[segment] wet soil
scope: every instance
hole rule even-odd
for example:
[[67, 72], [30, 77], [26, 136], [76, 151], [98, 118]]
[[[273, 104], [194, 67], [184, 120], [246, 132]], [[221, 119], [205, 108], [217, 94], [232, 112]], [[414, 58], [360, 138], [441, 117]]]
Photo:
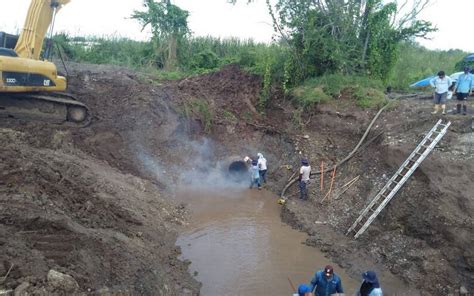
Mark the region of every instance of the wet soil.
[[[153, 77], [118, 67], [76, 64], [70, 66], [70, 91], [89, 107], [93, 114], [91, 125], [81, 129], [68, 129], [48, 124], [2, 119], [0, 137], [0, 234], [0, 275], [9, 273], [2, 288], [14, 289], [26, 282], [30, 283], [29, 291], [45, 295], [57, 292], [47, 279], [47, 270], [54, 269], [73, 276], [79, 285], [78, 293], [93, 294], [107, 293], [107, 289], [119, 293], [138, 295], [197, 295], [201, 285], [186, 271], [189, 263], [178, 260], [180, 249], [174, 245], [177, 235], [189, 216], [181, 205], [169, 201], [174, 191], [190, 185], [226, 189], [228, 184], [222, 174], [231, 162], [263, 152], [269, 163], [269, 189], [278, 194], [298, 167], [301, 156], [308, 157], [315, 168], [321, 160], [330, 165], [345, 157], [356, 144], [376, 111], [359, 109], [348, 95], [300, 115], [291, 101], [275, 93], [263, 115], [255, 111], [262, 81], [232, 65], [214, 73], [171, 82], [156, 81]], [[363, 208], [439, 118], [429, 114], [431, 103], [427, 100], [401, 100], [378, 120], [370, 136], [383, 131], [383, 135], [337, 171], [334, 190], [360, 174], [360, 180], [339, 198], [320, 203], [319, 180], [310, 185], [311, 201], [305, 202], [295, 201], [296, 187], [289, 190], [290, 201], [282, 208], [282, 217], [285, 222], [309, 234], [306, 244], [317, 248], [354, 278], [360, 277], [360, 271], [373, 268], [382, 275], [382, 286], [392, 278], [403, 281], [405, 286], [423, 295], [455, 295], [463, 291], [474, 292], [473, 210], [474, 140], [471, 116], [444, 116], [453, 122], [447, 135], [362, 237], [355, 242], [343, 235]]]

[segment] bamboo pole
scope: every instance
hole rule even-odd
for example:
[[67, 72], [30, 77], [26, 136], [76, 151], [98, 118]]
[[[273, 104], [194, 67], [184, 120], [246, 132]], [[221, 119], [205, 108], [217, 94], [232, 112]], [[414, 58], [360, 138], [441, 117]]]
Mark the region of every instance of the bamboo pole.
[[334, 197], [335, 201], [337, 199], [349, 189], [359, 180], [359, 176], [358, 176], [348, 183], [347, 184], [346, 188], [342, 187], [343, 188], [344, 188], [343, 190]]
[[293, 291], [296, 293], [297, 291], [290, 278], [288, 276], [288, 280]]
[[324, 198], [321, 200], [324, 201], [327, 197], [329, 201], [330, 200], [330, 196], [332, 191], [333, 186], [336, 174], [336, 169], [337, 167], [335, 166], [332, 173], [332, 177], [329, 190], [328, 191]]
[[[353, 157], [355, 155], [356, 155], [359, 149], [361, 150], [367, 146], [373, 141], [379, 137], [383, 132], [379, 133], [370, 140], [368, 141], [362, 146], [362, 142], [364, 141], [371, 129], [373, 125], [382, 112], [391, 104], [387, 103], [379, 110], [367, 128], [364, 134], [361, 138], [359, 142], [349, 154], [342, 160], [335, 165], [335, 166], [339, 166], [343, 164]], [[296, 177], [286, 184], [282, 191], [280, 195], [283, 198], [286, 191], [291, 185], [295, 184], [298, 179]], [[324, 173], [331, 170], [331, 168], [328, 168], [324, 171], [320, 171], [312, 173], [310, 174], [313, 175]]]
[[[324, 173], [321, 173], [320, 176], [320, 191], [323, 192], [324, 190]], [[322, 172], [324, 172], [324, 163], [325, 162], [321, 161], [321, 165], [320, 170]]]

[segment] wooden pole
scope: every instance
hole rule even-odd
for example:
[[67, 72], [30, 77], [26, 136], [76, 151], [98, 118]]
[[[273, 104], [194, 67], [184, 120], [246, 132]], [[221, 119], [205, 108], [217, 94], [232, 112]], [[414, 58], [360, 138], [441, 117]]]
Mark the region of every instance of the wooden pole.
[[357, 177], [352, 180], [342, 187], [340, 188], [343, 190], [334, 197], [335, 201], [337, 199], [349, 189], [358, 181], [359, 177], [358, 175]]
[[288, 280], [293, 291], [296, 292], [297, 292], [297, 291], [290, 278], [288, 276]]
[[342, 188], [343, 188], [350, 185], [354, 182], [357, 181], [360, 176], [359, 174], [358, 176], [357, 176], [351, 180], [341, 187]]
[[322, 200], [323, 202], [327, 197], [329, 201], [332, 190], [336, 174], [336, 169], [337, 167], [335, 166], [332, 173], [332, 177], [330, 185], [330, 187], [327, 193]]
[[320, 172], [323, 172], [320, 175], [320, 192], [322, 193], [324, 190], [324, 163], [322, 160], [321, 163]]

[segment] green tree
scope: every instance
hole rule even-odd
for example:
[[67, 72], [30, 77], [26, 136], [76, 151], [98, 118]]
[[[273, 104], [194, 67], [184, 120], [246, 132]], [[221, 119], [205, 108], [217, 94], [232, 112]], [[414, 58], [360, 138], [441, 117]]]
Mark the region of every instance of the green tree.
[[336, 72], [346, 74], [359, 73], [366, 74], [386, 81], [397, 59], [397, 51], [399, 43], [404, 40], [409, 40], [414, 37], [424, 37], [428, 33], [435, 30], [430, 23], [416, 20], [417, 15], [426, 7], [430, 0], [416, 0], [413, 8], [403, 15], [399, 14], [402, 7], [398, 7], [395, 2], [388, 3], [383, 0], [277, 0], [274, 6], [267, 0], [270, 14], [273, 19], [275, 31], [280, 33], [282, 39], [291, 49], [292, 56], [288, 58], [295, 62], [293, 69], [295, 72], [293, 76], [294, 81], [288, 81], [294, 85], [307, 78], [324, 74]]
[[153, 36], [153, 42], [157, 51], [157, 59], [164, 64], [163, 65], [166, 70], [172, 70], [176, 68], [177, 64], [177, 50], [179, 42], [190, 32], [188, 26], [187, 19], [189, 15], [187, 11], [182, 9], [177, 6], [172, 4], [170, 0], [163, 0], [160, 2], [155, 2], [155, 0], [144, 0], [143, 5], [145, 7], [145, 11], [134, 11], [131, 17], [138, 20], [144, 28], [149, 25], [151, 28]]

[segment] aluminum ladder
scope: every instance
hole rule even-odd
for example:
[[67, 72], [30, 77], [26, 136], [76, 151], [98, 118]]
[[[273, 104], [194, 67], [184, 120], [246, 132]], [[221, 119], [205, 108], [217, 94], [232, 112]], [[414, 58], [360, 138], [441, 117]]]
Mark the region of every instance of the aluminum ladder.
[[363, 234], [373, 221], [390, 201], [409, 178], [420, 164], [430, 153], [445, 134], [452, 122], [443, 123], [441, 118], [434, 126], [400, 167], [398, 170], [378, 193], [366, 208], [362, 212], [358, 218], [348, 230], [346, 235], [353, 233], [355, 233], [354, 238], [357, 239], [362, 234]]

